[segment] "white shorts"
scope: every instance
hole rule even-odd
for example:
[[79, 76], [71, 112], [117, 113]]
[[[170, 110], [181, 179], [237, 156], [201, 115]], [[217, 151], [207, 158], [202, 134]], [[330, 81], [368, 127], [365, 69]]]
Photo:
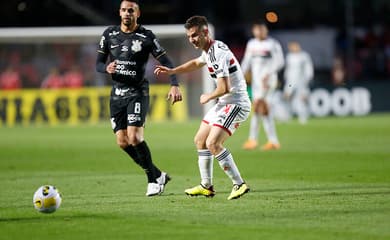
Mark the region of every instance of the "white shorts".
[[278, 81], [277, 80], [277, 74], [272, 74], [269, 76], [268, 83], [268, 88], [265, 88], [263, 80], [261, 80], [265, 77], [257, 77], [256, 79], [252, 79], [252, 86], [251, 84], [252, 90], [252, 95], [254, 100], [259, 99], [265, 99], [266, 101], [270, 99], [275, 91], [276, 90]]
[[250, 111], [243, 109], [239, 106], [235, 104], [229, 104], [225, 105], [217, 104], [211, 108], [206, 114], [202, 121], [207, 124], [211, 126], [215, 126], [219, 127], [223, 129], [231, 136], [239, 126], [243, 122], [249, 117]]

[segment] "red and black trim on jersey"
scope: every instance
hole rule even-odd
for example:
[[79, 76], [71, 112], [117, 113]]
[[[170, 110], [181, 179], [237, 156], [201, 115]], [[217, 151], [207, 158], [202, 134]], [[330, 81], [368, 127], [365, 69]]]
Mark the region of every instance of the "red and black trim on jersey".
[[[231, 74], [237, 71], [237, 66], [235, 65], [235, 61], [233, 57], [229, 62], [229, 66], [230, 66], [228, 70], [229, 70], [229, 74]], [[217, 77], [213, 68], [212, 67], [208, 67], [208, 71], [209, 71], [211, 77], [213, 78], [217, 78]]]

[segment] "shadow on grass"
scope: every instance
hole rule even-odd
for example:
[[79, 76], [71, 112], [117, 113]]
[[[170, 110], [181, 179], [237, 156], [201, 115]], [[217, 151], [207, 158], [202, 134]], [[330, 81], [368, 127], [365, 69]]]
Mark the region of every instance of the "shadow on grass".
[[291, 188], [286, 188], [264, 189], [251, 189], [251, 192], [256, 193], [265, 194], [269, 194], [276, 193], [274, 194], [282, 193], [285, 195], [306, 195], [327, 196], [338, 195], [342, 196], [349, 195], [390, 195], [390, 186], [382, 185], [377, 185], [375, 186], [342, 186], [326, 187], [328, 186], [320, 187], [313, 187]]
[[106, 219], [108, 217], [105, 215], [92, 214], [72, 215], [62, 215], [44, 214], [40, 214], [35, 216], [21, 217], [8, 217], [10, 218], [4, 217], [0, 217], [0, 223], [9, 222], [37, 222], [50, 220], [51, 221], [69, 221], [81, 219], [85, 219], [94, 218], [94, 219], [98, 218], [102, 219]]

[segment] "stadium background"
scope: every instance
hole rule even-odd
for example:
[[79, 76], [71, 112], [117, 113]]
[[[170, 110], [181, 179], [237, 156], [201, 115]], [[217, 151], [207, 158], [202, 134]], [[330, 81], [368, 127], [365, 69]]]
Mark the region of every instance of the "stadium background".
[[[390, 240], [390, 120], [388, 95], [390, 91], [389, 62], [389, 0], [295, 0], [185, 1], [179, 0], [141, 1], [142, 15], [140, 22], [159, 30], [177, 29], [179, 34], [174, 37], [158, 34], [176, 64], [199, 54], [188, 43], [184, 36], [183, 21], [192, 14], [205, 14], [214, 26], [216, 38], [226, 41], [240, 59], [249, 35], [251, 22], [271, 11], [278, 13], [278, 21], [270, 24], [270, 34], [280, 40], [285, 51], [287, 41], [293, 38], [303, 42], [303, 47], [311, 53], [315, 64], [313, 91], [322, 96], [323, 106], [329, 106], [336, 102], [331, 111], [318, 111], [316, 116], [339, 115], [344, 117], [312, 117], [304, 127], [296, 121], [286, 123], [276, 122], [282, 148], [277, 151], [244, 151], [241, 147], [248, 135], [249, 121], [245, 122], [225, 146], [232, 152], [243, 176], [251, 188], [251, 192], [237, 201], [225, 200], [231, 190], [231, 182], [214, 162], [214, 182], [217, 193], [214, 198], [188, 198], [182, 190], [199, 182], [198, 167], [193, 139], [202, 111], [198, 101], [202, 86], [202, 73], [180, 75], [186, 101], [170, 107], [164, 99], [167, 87], [165, 78], [156, 79], [150, 72], [154, 63], [149, 64], [148, 78], [154, 83], [152, 93], [152, 109], [148, 119], [145, 134], [156, 164], [171, 175], [172, 179], [161, 197], [145, 198], [145, 174], [117, 147], [108, 118], [108, 103], [109, 79], [95, 72], [96, 45], [105, 26], [119, 23], [117, 15], [119, 0], [15, 0], [0, 2], [0, 76], [10, 89], [0, 88], [0, 240], [69, 239], [213, 239], [217, 240], [250, 239]], [[52, 184], [59, 188], [63, 196], [62, 205], [56, 213], [48, 215], [40, 214], [33, 208], [32, 197], [35, 190], [43, 184]], [[74, 88], [47, 89], [45, 80], [50, 73], [57, 73]], [[262, 130], [259, 135], [261, 144], [266, 142]], [[56, 37], [47, 37], [56, 32], [63, 34]], [[333, 78], [335, 72], [344, 78]], [[88, 35], [92, 28], [94, 34]]]
[[[389, 18], [390, 2], [383, 0], [366, 1], [352, 0], [339, 1], [333, 0], [317, 2], [303, 0], [295, 1], [282, 0], [244, 1], [180, 1], [176, 0], [156, 1], [141, 1], [142, 16], [139, 22], [146, 25], [157, 25], [174, 24], [181, 26], [188, 16], [199, 14], [206, 15], [215, 28], [215, 37], [227, 43], [239, 59], [242, 58], [246, 42], [251, 37], [250, 24], [257, 19], [266, 18], [267, 13], [273, 12], [277, 14], [277, 19], [269, 19], [270, 35], [280, 40], [285, 53], [288, 40], [298, 40], [312, 56], [315, 67], [315, 75], [312, 88], [324, 88], [328, 90], [325, 100], [319, 97], [315, 105], [332, 105], [332, 102], [338, 102], [338, 107], [329, 106], [313, 112], [314, 116], [339, 115], [361, 115], [369, 112], [390, 111], [390, 103], [383, 100], [390, 88], [390, 43]], [[119, 1], [105, 1], [47, 0], [41, 1], [23, 0], [0, 3], [0, 13], [2, 17], [0, 25], [3, 38], [0, 38], [0, 90], [24, 88], [72, 88], [105, 86], [110, 84], [109, 78], [94, 71], [95, 51], [99, 38], [91, 39], [79, 38], [60, 40], [31, 39], [22, 37], [4, 38], [4, 31], [11, 28], [28, 27], [71, 27], [80, 32], [76, 27], [105, 26], [119, 23], [119, 18], [117, 14]], [[27, 122], [34, 118], [33, 111], [22, 113], [31, 108], [38, 108], [38, 118], [46, 119], [49, 113], [39, 111], [40, 105], [47, 108], [45, 101], [36, 103], [36, 98], [21, 100], [7, 91], [3, 91], [1, 104], [3, 125], [11, 125], [18, 121], [8, 121], [4, 119], [19, 115]], [[202, 90], [199, 72], [191, 75], [183, 75], [179, 78], [188, 91], [187, 102], [182, 110], [191, 117], [200, 117], [202, 110], [197, 102], [197, 97]], [[175, 64], [182, 62], [197, 54], [185, 40], [183, 30], [183, 38], [161, 38], [162, 43], [167, 49]], [[151, 72], [155, 63], [152, 58], [148, 66], [147, 77], [153, 83], [167, 83], [167, 78], [156, 78]], [[170, 109], [162, 109], [166, 114], [158, 119], [170, 118]], [[340, 93], [333, 94], [336, 88], [349, 89]], [[83, 102], [88, 105], [95, 99], [88, 98]], [[57, 115], [67, 115], [56, 109]], [[357, 94], [362, 88], [367, 91], [361, 94]], [[95, 108], [89, 106], [91, 112], [96, 112]], [[26, 102], [32, 105], [23, 106]]]

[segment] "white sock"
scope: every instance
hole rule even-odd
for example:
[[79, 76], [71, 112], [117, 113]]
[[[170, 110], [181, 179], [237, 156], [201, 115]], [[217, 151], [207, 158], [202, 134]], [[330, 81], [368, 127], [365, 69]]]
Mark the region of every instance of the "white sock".
[[301, 96], [297, 96], [296, 104], [296, 108], [299, 121], [301, 124], [305, 124], [307, 122], [308, 118], [308, 112], [307, 107], [305, 102], [302, 98]]
[[274, 120], [272, 115], [270, 111], [269, 111], [268, 115], [262, 117], [264, 130], [267, 136], [268, 141], [277, 144], [279, 144], [278, 138], [276, 132]]
[[210, 151], [206, 149], [204, 150], [198, 150], [198, 163], [201, 179], [201, 183], [204, 187], [209, 188], [213, 183], [212, 184], [213, 166], [213, 157]]
[[220, 166], [224, 171], [228, 177], [232, 180], [233, 184], [241, 185], [244, 182], [240, 175], [239, 171], [230, 152], [225, 148], [219, 154], [215, 156], [218, 161]]
[[259, 115], [255, 113], [254, 112], [251, 118], [250, 125], [249, 135], [249, 139], [257, 141], [258, 137], [259, 125]]

